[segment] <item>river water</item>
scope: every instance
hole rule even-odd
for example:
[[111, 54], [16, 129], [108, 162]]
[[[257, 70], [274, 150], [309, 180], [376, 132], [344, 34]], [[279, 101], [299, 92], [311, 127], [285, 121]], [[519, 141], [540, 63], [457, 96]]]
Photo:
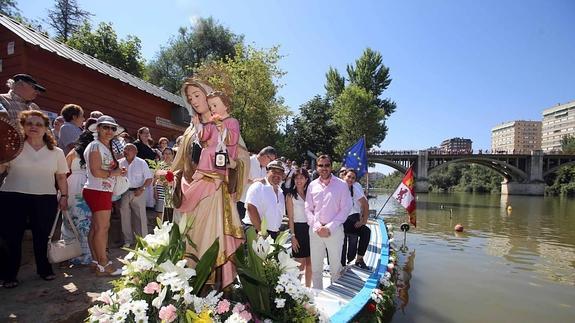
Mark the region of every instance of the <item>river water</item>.
[[[399, 252], [398, 306], [391, 322], [575, 322], [575, 200], [567, 198], [484, 195], [460, 193], [445, 194], [419, 194], [417, 201], [417, 228], [412, 228], [408, 233], [404, 250]], [[397, 202], [390, 200], [382, 212], [387, 223], [395, 225], [395, 239], [398, 247], [403, 246], [403, 235], [398, 226], [406, 220], [406, 213]], [[390, 192], [383, 192], [370, 201], [370, 207], [379, 211]], [[456, 224], [462, 224], [465, 229], [463, 233], [456, 233], [453, 229]]]

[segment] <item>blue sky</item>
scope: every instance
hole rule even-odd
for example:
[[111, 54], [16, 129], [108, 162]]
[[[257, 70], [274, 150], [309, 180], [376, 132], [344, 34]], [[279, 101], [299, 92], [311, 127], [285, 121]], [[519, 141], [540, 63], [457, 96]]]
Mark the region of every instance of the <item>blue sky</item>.
[[[280, 53], [285, 56], [280, 65], [288, 74], [280, 81], [284, 85], [280, 92], [294, 112], [316, 94], [324, 94], [325, 73], [331, 65], [344, 74], [346, 65], [354, 62], [368, 46], [383, 55], [384, 64], [390, 68], [393, 81], [384, 95], [397, 102], [397, 110], [388, 120], [389, 133], [380, 149], [422, 149], [437, 145], [444, 139], [458, 137], [471, 138], [475, 149], [489, 149], [491, 128], [500, 123], [513, 120], [540, 120], [542, 111], [557, 104], [575, 100], [575, 0], [442, 0], [364, 1], [265, 0], [223, 1], [213, 0], [191, 1], [78, 0], [80, 7], [95, 14], [92, 22], [111, 21], [120, 37], [132, 34], [141, 38], [144, 58], [150, 61], [180, 26], [190, 26], [197, 17], [213, 17], [236, 33], [245, 35], [246, 41], [262, 49], [280, 44]], [[46, 0], [19, 0], [18, 5], [24, 16], [43, 19], [54, 2]]]

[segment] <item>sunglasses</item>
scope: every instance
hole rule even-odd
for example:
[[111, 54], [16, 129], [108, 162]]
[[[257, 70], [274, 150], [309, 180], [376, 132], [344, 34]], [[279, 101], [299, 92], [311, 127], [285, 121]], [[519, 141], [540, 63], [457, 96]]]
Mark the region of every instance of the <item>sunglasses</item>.
[[317, 167], [324, 168], [332, 167], [331, 166], [331, 164], [317, 164]]
[[101, 128], [105, 130], [110, 130], [114, 132], [117, 131], [117, 127], [115, 126], [106, 125], [102, 125]]
[[30, 126], [28, 127], [35, 126], [39, 128], [44, 128], [45, 126], [45, 124], [40, 122], [35, 122], [27, 121], [26, 123], [25, 121], [25, 126]]

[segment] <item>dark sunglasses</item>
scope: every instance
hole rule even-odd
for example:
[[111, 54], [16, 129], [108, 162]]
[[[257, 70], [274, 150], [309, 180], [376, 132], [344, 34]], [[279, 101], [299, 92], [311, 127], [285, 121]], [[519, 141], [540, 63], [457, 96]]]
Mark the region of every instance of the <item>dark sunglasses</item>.
[[331, 167], [331, 164], [317, 164], [317, 167], [324, 168]]
[[30, 126], [28, 127], [35, 126], [39, 128], [44, 128], [45, 126], [45, 124], [40, 122], [36, 122], [36, 123], [30, 121], [26, 121], [28, 122], [25, 122], [25, 126]]
[[110, 130], [114, 132], [117, 131], [117, 127], [115, 126], [105, 125], [100, 126], [102, 127], [102, 129], [106, 130]]

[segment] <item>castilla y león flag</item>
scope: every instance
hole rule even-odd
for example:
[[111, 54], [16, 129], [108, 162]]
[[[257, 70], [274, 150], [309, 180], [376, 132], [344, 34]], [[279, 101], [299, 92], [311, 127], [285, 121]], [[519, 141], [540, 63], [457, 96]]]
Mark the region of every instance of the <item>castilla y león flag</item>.
[[407, 171], [401, 183], [393, 194], [393, 198], [397, 200], [407, 211], [409, 215], [409, 222], [416, 228], [416, 218], [415, 211], [416, 207], [415, 190], [415, 181], [413, 173], [411, 166]]

